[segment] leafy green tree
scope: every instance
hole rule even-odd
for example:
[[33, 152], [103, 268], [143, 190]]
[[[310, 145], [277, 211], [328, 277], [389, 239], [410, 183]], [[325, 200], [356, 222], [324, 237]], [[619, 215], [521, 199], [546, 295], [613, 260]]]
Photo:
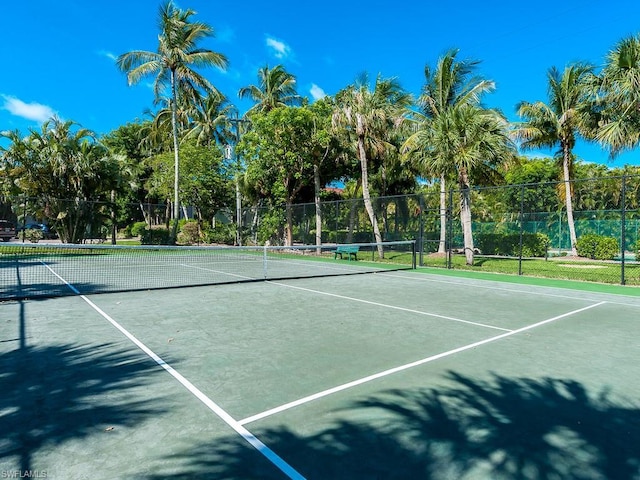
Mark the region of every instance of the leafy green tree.
[[297, 107], [279, 107], [265, 113], [257, 113], [252, 116], [252, 130], [244, 135], [238, 148], [247, 162], [245, 178], [262, 197], [269, 197], [277, 203], [285, 203], [286, 211], [285, 246], [293, 243], [292, 205], [304, 187], [310, 185], [313, 180], [313, 159], [322, 141], [314, 130], [317, 120], [310, 109]]
[[[228, 207], [232, 204], [232, 177], [225, 167], [220, 149], [201, 146], [193, 140], [183, 143], [182, 153], [181, 170], [180, 174], [182, 178], [180, 194], [184, 201], [195, 208], [195, 214], [199, 222], [210, 221], [219, 210]], [[151, 194], [160, 196], [169, 197], [172, 190], [171, 174], [172, 170], [172, 154], [168, 152], [156, 156], [151, 160], [153, 172], [149, 178], [146, 186]]]
[[149, 164], [149, 158], [154, 154], [147, 141], [148, 132], [151, 128], [152, 120], [146, 120], [125, 124], [101, 137], [100, 141], [114, 154], [122, 157], [123, 166], [129, 174], [126, 179], [129, 187], [121, 190], [115, 201], [117, 205], [117, 216], [114, 223], [122, 227], [143, 220], [150, 226], [152, 221], [146, 214], [146, 210], [143, 204], [155, 200], [150, 198], [149, 193], [144, 187], [151, 173], [151, 168]]
[[261, 112], [265, 113], [282, 106], [292, 106], [301, 105], [303, 101], [302, 97], [297, 94], [295, 76], [285, 70], [284, 66], [278, 65], [270, 69], [268, 65], [258, 69], [258, 85], [251, 85], [241, 88], [238, 93], [239, 98], [252, 100], [255, 104], [246, 112], [249, 116], [255, 112]]
[[506, 205], [515, 206], [519, 209], [524, 200], [523, 208], [525, 213], [551, 212], [556, 211], [558, 204], [558, 198], [556, 189], [557, 179], [557, 166], [552, 159], [542, 157], [533, 159], [521, 157], [518, 162], [506, 171], [505, 180], [508, 185], [527, 185], [524, 190], [524, 199], [520, 188], [507, 188], [503, 190], [504, 194], [503, 200]]
[[575, 226], [573, 212], [571, 177], [574, 160], [573, 150], [576, 140], [587, 127], [589, 121], [585, 107], [589, 102], [588, 82], [593, 71], [593, 65], [579, 63], [566, 67], [562, 73], [553, 66], [548, 73], [548, 89], [549, 103], [539, 101], [534, 103], [522, 102], [517, 107], [518, 113], [524, 120], [514, 132], [521, 141], [521, 147], [525, 149], [550, 148], [559, 147], [558, 156], [561, 165], [564, 188], [563, 194], [567, 215], [572, 255], [577, 255]]
[[159, 21], [160, 29], [158, 51], [154, 52], [136, 50], [126, 53], [118, 57], [117, 64], [122, 71], [127, 73], [128, 83], [133, 85], [149, 75], [155, 75], [154, 91], [157, 98], [168, 88], [170, 92], [170, 98], [174, 159], [174, 219], [179, 219], [179, 144], [177, 110], [180, 95], [189, 98], [197, 98], [199, 89], [211, 94], [217, 93], [217, 89], [205, 78], [195, 71], [192, 66], [204, 67], [213, 66], [224, 69], [228, 62], [224, 55], [197, 46], [203, 39], [214, 36], [213, 28], [202, 22], [192, 22], [191, 17], [196, 13], [192, 10], [180, 10], [169, 0], [162, 4], [159, 11]]
[[[350, 138], [353, 143], [360, 166], [361, 181], [363, 200], [373, 229], [376, 242], [380, 244], [382, 240], [377, 218], [371, 200], [369, 177], [369, 165], [371, 156], [382, 155], [389, 149], [397, 149], [387, 141], [389, 129], [397, 128], [402, 122], [411, 99], [410, 95], [403, 90], [396, 79], [384, 79], [379, 75], [372, 87], [366, 77], [336, 94], [336, 106], [333, 117], [334, 128], [341, 130]], [[378, 244], [378, 253], [381, 259], [384, 255], [382, 246]]]
[[338, 159], [341, 153], [341, 147], [338, 139], [333, 133], [331, 122], [334, 105], [330, 99], [326, 98], [317, 101], [308, 107], [300, 107], [310, 111], [313, 117], [313, 123], [310, 133], [311, 158], [313, 170], [314, 199], [316, 224], [315, 241], [316, 245], [322, 245], [322, 220], [321, 197], [322, 189], [326, 184], [339, 179], [341, 174], [338, 164]]
[[483, 95], [494, 90], [494, 82], [474, 75], [479, 62], [471, 60], [457, 60], [458, 50], [454, 48], [441, 57], [434, 68], [426, 65], [424, 71], [425, 83], [418, 101], [419, 111], [414, 114], [413, 119], [414, 133], [409, 136], [403, 146], [403, 150], [410, 160], [424, 178], [437, 178], [440, 186], [440, 239], [438, 252], [445, 253], [446, 225], [446, 183], [448, 179], [456, 177], [457, 159], [457, 151], [453, 145], [456, 141], [455, 132], [451, 131], [451, 121], [454, 110], [469, 106], [478, 106]]
[[102, 214], [96, 202], [105, 202], [109, 199], [111, 192], [128, 188], [126, 175], [128, 171], [123, 164], [123, 157], [112, 153], [108, 148], [97, 142], [92, 131], [80, 128], [72, 122], [53, 118], [43, 124], [40, 130], [31, 130], [25, 138], [17, 130], [0, 134], [10, 142], [9, 147], [0, 147], [2, 170], [5, 174], [4, 180], [10, 184], [11, 194], [37, 199], [39, 214], [54, 224], [62, 240], [69, 243], [78, 243], [84, 239], [96, 217]]

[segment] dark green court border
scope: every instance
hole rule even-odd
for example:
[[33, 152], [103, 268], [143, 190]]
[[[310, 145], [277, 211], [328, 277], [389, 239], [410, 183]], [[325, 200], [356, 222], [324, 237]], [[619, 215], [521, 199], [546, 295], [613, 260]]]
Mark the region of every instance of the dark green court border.
[[552, 279], [527, 276], [523, 276], [486, 272], [476, 272], [465, 270], [454, 270], [442, 269], [431, 267], [418, 267], [416, 270], [417, 273], [438, 275], [452, 277], [500, 282], [513, 284], [532, 285], [545, 287], [567, 289], [606, 294], [624, 295], [627, 296], [640, 297], [640, 287], [636, 286], [628, 286], [579, 281]]

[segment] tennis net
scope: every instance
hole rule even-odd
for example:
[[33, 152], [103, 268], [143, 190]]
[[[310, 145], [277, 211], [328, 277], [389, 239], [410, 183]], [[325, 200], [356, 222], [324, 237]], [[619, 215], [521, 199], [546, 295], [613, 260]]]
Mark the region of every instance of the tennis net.
[[0, 246], [0, 300], [18, 299], [198, 286], [244, 282], [370, 273], [383, 271], [415, 268], [416, 257], [414, 241], [329, 245], [235, 247], [137, 246], [38, 244], [12, 243]]

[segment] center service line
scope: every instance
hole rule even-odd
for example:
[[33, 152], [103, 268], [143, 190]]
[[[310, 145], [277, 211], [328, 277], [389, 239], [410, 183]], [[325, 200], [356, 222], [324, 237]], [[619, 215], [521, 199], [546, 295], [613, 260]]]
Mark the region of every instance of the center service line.
[[59, 275], [45, 263], [42, 264], [89, 305], [155, 362], [172, 376], [220, 418], [258, 451], [292, 480], [305, 480], [305, 478], [262, 442], [217, 404], [207, 396], [154, 352], [84, 295], [80, 294], [79, 290]]
[[317, 393], [246, 418], [239, 421], [239, 425], [245, 425], [252, 422], [321, 398], [371, 381], [440, 359], [458, 353], [527, 331], [555, 321], [596, 307], [608, 303], [606, 300], [598, 303], [551, 318], [528, 326], [499, 335], [438, 354], [410, 363], [390, 369], [341, 385]]
[[267, 281], [269, 283], [283, 287], [305, 291], [352, 301], [397, 310], [422, 315], [458, 322], [506, 332], [511, 332], [512, 330], [482, 323], [469, 321], [437, 314], [381, 303], [327, 292], [301, 287], [281, 283], [272, 281]]

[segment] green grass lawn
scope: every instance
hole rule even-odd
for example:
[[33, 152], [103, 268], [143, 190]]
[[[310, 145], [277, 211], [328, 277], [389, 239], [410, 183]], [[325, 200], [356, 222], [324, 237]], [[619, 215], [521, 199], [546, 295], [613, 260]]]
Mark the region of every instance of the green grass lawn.
[[[594, 261], [569, 259], [562, 257], [558, 257], [549, 260], [541, 259], [522, 259], [522, 275], [529, 276], [556, 279], [585, 281], [602, 283], [621, 284], [621, 266], [619, 262]], [[453, 255], [452, 260], [452, 269], [517, 275], [519, 271], [519, 262], [517, 258], [510, 258], [483, 256], [475, 256], [473, 267], [466, 264], [464, 255]], [[634, 262], [625, 264], [625, 280], [627, 285], [640, 285], [640, 264]], [[446, 268], [446, 259], [442, 257], [436, 257], [425, 255], [423, 259], [423, 266]]]

